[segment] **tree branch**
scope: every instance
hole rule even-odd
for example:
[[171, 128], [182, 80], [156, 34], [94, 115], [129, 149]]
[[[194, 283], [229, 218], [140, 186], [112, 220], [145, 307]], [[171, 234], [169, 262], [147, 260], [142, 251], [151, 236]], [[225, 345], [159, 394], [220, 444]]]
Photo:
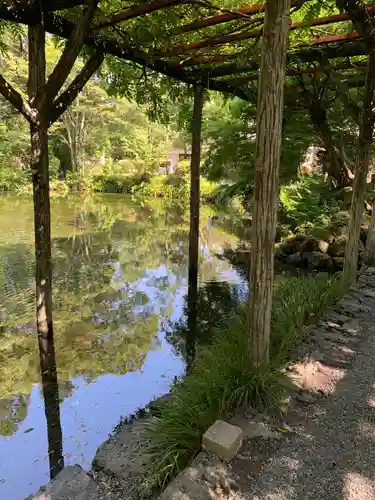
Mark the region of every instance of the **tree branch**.
[[135, 4], [127, 8], [123, 11], [119, 13], [102, 19], [94, 29], [101, 29], [105, 27], [114, 25], [126, 20], [132, 19], [159, 10], [181, 3], [185, 3], [185, 0], [151, 0], [150, 2], [144, 3], [140, 5]]
[[103, 53], [98, 52], [90, 58], [80, 72], [68, 87], [55, 101], [52, 109], [48, 117], [48, 121], [49, 125], [53, 124], [64, 112], [72, 103], [91, 77], [100, 66], [103, 61], [104, 57]]
[[346, 111], [350, 114], [351, 118], [355, 121], [356, 124], [359, 124], [359, 120], [361, 109], [358, 104], [353, 101], [350, 95], [349, 89], [346, 84], [335, 77], [331, 73], [330, 80], [335, 84], [337, 94], [343, 105]]
[[68, 76], [81, 50], [89, 30], [91, 22], [97, 7], [98, 0], [86, 0], [85, 4], [85, 8], [80, 20], [74, 27], [65, 45], [65, 47], [59, 60], [49, 78], [45, 86], [44, 91], [39, 94], [37, 101], [39, 109], [44, 105], [49, 105], [57, 95]]
[[29, 105], [23, 98], [20, 93], [13, 88], [6, 80], [1, 74], [0, 77], [0, 94], [10, 103], [31, 123], [35, 120], [35, 114], [32, 109]]
[[338, 8], [347, 12], [348, 16], [352, 21], [356, 29], [366, 41], [368, 45], [369, 43], [375, 44], [375, 24], [371, 18], [369, 10], [367, 6], [360, 0], [335, 0]]

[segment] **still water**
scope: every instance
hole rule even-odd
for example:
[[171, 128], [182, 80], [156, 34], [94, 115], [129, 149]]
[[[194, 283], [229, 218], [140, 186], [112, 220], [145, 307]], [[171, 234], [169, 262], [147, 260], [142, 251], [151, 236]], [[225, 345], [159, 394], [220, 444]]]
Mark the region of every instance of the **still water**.
[[[62, 449], [65, 465], [78, 463], [88, 470], [98, 446], [105, 440], [121, 418], [144, 406], [152, 399], [167, 392], [172, 380], [184, 373], [185, 361], [184, 328], [186, 304], [188, 264], [188, 217], [185, 211], [176, 207], [165, 208], [158, 200], [142, 204], [125, 197], [116, 195], [111, 197], [52, 199], [52, 218], [54, 293], [55, 348], [59, 387], [60, 419], [62, 431]], [[33, 212], [31, 199], [3, 195], [0, 200], [0, 499], [22, 500], [49, 480], [47, 424], [41, 379], [34, 319]], [[225, 248], [236, 245], [238, 240], [227, 219], [217, 216], [212, 208], [203, 207], [200, 230], [200, 300], [201, 320], [200, 336], [204, 337], [206, 327], [229, 307], [243, 285], [243, 278], [224, 257]], [[218, 304], [224, 298], [225, 307], [220, 311]]]

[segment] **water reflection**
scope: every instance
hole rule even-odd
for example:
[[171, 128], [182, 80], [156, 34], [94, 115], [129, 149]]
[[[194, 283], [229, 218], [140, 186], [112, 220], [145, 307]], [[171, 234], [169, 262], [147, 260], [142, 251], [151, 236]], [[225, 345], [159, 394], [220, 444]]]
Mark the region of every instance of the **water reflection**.
[[188, 303], [188, 298], [185, 299], [183, 316], [176, 321], [171, 321], [166, 327], [167, 332], [166, 337], [168, 341], [173, 347], [175, 351], [185, 360], [186, 364], [195, 360], [191, 356], [192, 351], [196, 354], [199, 349], [212, 341], [212, 335], [216, 328], [220, 326], [220, 322], [228, 318], [238, 305], [246, 297], [247, 291], [246, 284], [240, 281], [225, 282], [213, 280], [205, 283], [198, 289], [196, 305], [196, 319], [197, 325], [194, 336], [192, 337], [189, 322], [189, 317], [190, 311]]
[[[33, 241], [31, 200], [0, 198], [0, 449], [0, 498], [19, 500], [35, 491], [65, 464], [78, 463], [89, 469], [97, 447], [103, 442], [120, 419], [167, 391], [174, 378], [182, 374], [191, 349], [205, 341], [205, 325], [227, 311], [215, 305], [221, 295], [229, 305], [232, 287], [221, 289], [220, 281], [242, 284], [240, 276], [226, 260], [217, 257], [227, 243], [235, 245], [237, 238], [209, 224], [211, 211], [203, 209], [199, 252], [200, 282], [208, 284], [200, 289], [197, 300], [198, 338], [189, 337], [186, 332], [188, 257], [188, 218], [183, 210], [158, 206], [141, 205], [120, 197], [92, 200], [54, 200], [52, 205], [55, 345], [44, 342], [39, 356], [34, 320]], [[18, 470], [24, 471], [19, 479]]]
[[59, 390], [57, 374], [55, 351], [53, 338], [44, 337], [40, 334], [38, 338], [40, 362], [40, 369], [46, 419], [47, 424], [48, 446], [49, 465], [50, 477], [52, 479], [64, 468], [63, 447], [63, 443], [60, 416], [60, 405]]

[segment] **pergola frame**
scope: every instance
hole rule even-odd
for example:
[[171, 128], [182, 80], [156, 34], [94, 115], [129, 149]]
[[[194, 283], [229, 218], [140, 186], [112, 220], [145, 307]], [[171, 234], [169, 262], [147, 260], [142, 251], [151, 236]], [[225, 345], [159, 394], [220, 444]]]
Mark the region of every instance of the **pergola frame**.
[[[259, 50], [250, 40], [257, 42], [263, 37], [263, 23], [268, 14], [275, 19], [283, 19], [283, 46], [286, 50], [287, 32], [309, 27], [316, 27], [351, 21], [345, 12], [307, 21], [294, 21], [286, 24], [290, 1], [269, 4], [265, 15], [265, 3], [258, 3], [234, 10], [216, 6], [209, 0], [152, 0], [132, 4], [118, 12], [101, 12], [97, 7], [97, 0], [0, 0], [0, 20], [28, 25], [29, 62], [28, 101], [0, 75], [0, 93], [29, 121], [31, 136], [31, 169], [33, 181], [36, 270], [36, 301], [38, 338], [47, 421], [57, 421], [49, 430], [51, 476], [56, 475], [63, 466], [57, 380], [52, 321], [52, 277], [48, 153], [48, 127], [58, 119], [76, 97], [107, 55], [178, 80], [194, 87], [194, 99], [191, 176], [188, 299], [189, 308], [193, 312], [188, 321], [189, 336], [187, 343], [190, 368], [194, 352], [198, 274], [200, 144], [204, 90], [214, 90], [249, 100], [255, 96], [248, 83], [258, 79], [260, 67]], [[285, 96], [285, 101], [294, 104], [299, 97], [296, 84], [287, 80], [284, 89], [283, 82], [287, 78], [302, 79], [302, 75], [341, 74], [349, 86], [364, 85], [363, 70], [367, 68], [363, 110], [366, 118], [359, 126], [359, 144], [364, 143], [359, 159], [367, 166], [355, 176], [352, 218], [347, 255], [355, 274], [357, 260], [359, 232], [374, 123], [375, 57], [375, 39], [365, 25], [368, 19], [375, 14], [375, 7], [364, 7], [348, 0], [337, 0], [347, 11], [350, 6], [355, 25], [352, 32], [314, 38], [309, 45], [290, 48], [284, 61], [285, 50], [279, 50], [266, 26], [262, 54], [262, 80], [275, 96]], [[260, 336], [253, 359], [258, 363], [268, 359], [264, 354], [268, 347], [272, 292], [273, 248], [277, 208], [277, 185], [283, 102], [283, 97], [270, 104], [271, 112], [262, 116], [257, 129], [274, 153], [263, 161], [262, 155], [257, 153], [255, 193], [264, 209], [255, 208], [252, 258], [253, 275], [251, 279], [253, 323], [249, 327], [249, 332]], [[188, 5], [202, 9], [193, 19], [174, 27], [167, 36], [165, 46], [155, 47], [149, 43], [142, 44], [130, 39], [126, 32], [127, 22], [135, 23], [173, 9], [177, 14]], [[45, 71], [45, 32], [67, 39], [58, 63], [47, 79]], [[67, 88], [63, 87], [84, 44], [91, 47], [93, 54]], [[201, 38], [182, 43], [178, 38], [182, 34], [192, 36], [199, 32]], [[276, 62], [278, 78], [274, 82], [270, 62]], [[305, 0], [293, 0], [292, 11], [302, 6]], [[220, 25], [220, 32], [213, 34], [210, 29]], [[269, 332], [262, 338], [262, 328], [265, 324]], [[359, 115], [352, 102], [352, 114]], [[358, 78], [350, 72], [360, 71]], [[360, 61], [349, 58], [363, 56]], [[266, 280], [262, 270], [267, 269]], [[263, 185], [263, 195], [258, 187]]]
[[[204, 88], [231, 94], [247, 100], [246, 81], [254, 80], [258, 70], [258, 60], [249, 53], [251, 49], [245, 43], [252, 39], [259, 40], [262, 35], [264, 4], [258, 3], [233, 11], [214, 6], [207, 1], [206, 11], [220, 11], [220, 13], [176, 27], [176, 34], [171, 33], [169, 37], [169, 47], [161, 48], [142, 47], [131, 43], [121, 30], [126, 28], [126, 23], [131, 20], [136, 22], [154, 14], [173, 9], [177, 12], [183, 7], [196, 4], [194, 0], [150, 0], [144, 3], [132, 5], [117, 13], [98, 16], [85, 38], [85, 43], [98, 51], [141, 66], [192, 85], [202, 85]], [[344, 35], [333, 35], [314, 39], [309, 46], [295, 47], [288, 52], [287, 76], [298, 70], [309, 72], [306, 63], [314, 64], [331, 59], [367, 55], [366, 46], [358, 33], [355, 31]], [[43, 0], [43, 15], [46, 32], [68, 39], [76, 25], [68, 19], [70, 9], [75, 9], [84, 3], [84, 0]], [[0, 6], [0, 19], [31, 25], [35, 18], [35, 3], [31, 0], [4, 0]], [[330, 25], [350, 21], [346, 13], [341, 13], [307, 21], [295, 21], [290, 23], [290, 30], [297, 30], [301, 28]], [[198, 41], [176, 44], [175, 39], [181, 33], [198, 34], [202, 35]], [[218, 25], [228, 27], [228, 34], [205, 36], [206, 30]], [[235, 23], [239, 23], [239, 33], [231, 33]], [[225, 52], [232, 44], [238, 45], [238, 50]], [[294, 6], [295, 10], [303, 4], [303, 0], [299, 0]], [[375, 7], [370, 7], [368, 11], [370, 15], [375, 15]], [[219, 53], [207, 53], [207, 49], [222, 51]], [[241, 80], [229, 76], [241, 73]], [[227, 80], [220, 80], [219, 76], [228, 76]], [[315, 66], [310, 66], [313, 72]]]

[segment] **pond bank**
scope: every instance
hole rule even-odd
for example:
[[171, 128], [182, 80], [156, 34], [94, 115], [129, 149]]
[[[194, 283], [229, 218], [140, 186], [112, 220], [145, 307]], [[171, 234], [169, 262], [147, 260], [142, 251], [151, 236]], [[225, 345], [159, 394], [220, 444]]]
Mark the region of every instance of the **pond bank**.
[[[145, 498], [154, 498], [152, 491], [147, 492], [141, 488], [137, 489], [137, 484], [140, 485], [144, 479], [145, 471], [149, 470], [149, 460], [153, 461], [158, 460], [158, 457], [150, 456], [148, 444], [144, 439], [143, 426], [148, 420], [147, 418], [133, 421], [119, 428], [117, 433], [99, 448], [95, 462], [94, 476], [100, 486], [101, 490], [105, 491], [107, 496], [97, 498], [116, 498], [118, 494], [123, 495], [118, 497], [123, 499], [130, 500]], [[173, 402], [173, 392], [171, 398], [163, 402], [163, 407], [166, 412]], [[155, 414], [155, 410], [160, 410], [160, 406], [156, 403], [151, 410]], [[206, 420], [199, 423], [199, 425], [209, 425]], [[195, 407], [196, 403], [193, 399], [190, 404]], [[291, 288], [295, 288], [295, 284], [291, 284]], [[199, 451], [199, 445], [198, 448], [195, 453]], [[289, 291], [286, 295], [290, 296]], [[187, 430], [189, 433], [189, 426]]]
[[375, 268], [369, 268], [361, 276], [356, 286], [311, 330], [306, 343], [297, 349], [296, 356], [299, 361], [287, 365], [290, 376], [295, 385], [291, 396], [286, 402], [281, 414], [255, 414], [248, 410], [230, 421], [245, 429], [253, 421], [261, 421], [271, 432], [250, 436], [245, 433], [243, 444], [237, 456], [229, 462], [224, 462], [205, 452], [201, 452], [190, 465], [165, 491], [160, 500], [187, 498], [191, 500], [210, 500], [214, 498], [229, 500], [315, 500], [319, 499], [332, 500], [372, 500], [375, 496], [374, 466], [375, 454], [375, 428], [373, 416], [375, 401]]
[[[293, 498], [305, 500], [307, 490], [310, 498], [315, 500], [320, 494], [333, 500], [342, 488], [348, 491], [361, 491], [361, 499], [373, 498], [375, 486], [368, 478], [360, 483], [353, 477], [343, 484], [342, 475], [343, 471], [370, 471], [375, 455], [374, 444], [368, 444], [366, 455], [355, 453], [355, 461], [346, 462], [342, 449], [352, 450], [352, 442], [363, 439], [359, 433], [364, 426], [375, 437], [375, 428], [366, 423], [367, 404], [373, 402], [375, 394], [371, 389], [374, 378], [375, 340], [374, 318], [375, 300], [375, 269], [368, 268], [361, 276], [357, 284], [317, 324], [306, 332], [305, 341], [296, 348], [292, 355], [293, 360], [287, 366], [287, 371], [294, 386], [291, 396], [285, 400], [281, 413], [260, 413], [250, 408], [236, 413], [229, 421], [242, 427], [245, 432], [244, 443], [238, 455], [228, 464], [205, 452], [201, 452], [188, 467], [169, 485], [160, 498], [166, 500], [182, 498], [185, 493], [190, 500], [211, 500], [214, 495], [227, 500], [254, 499], [266, 499], [270, 493], [277, 499], [287, 498], [294, 492]], [[271, 431], [246, 434], [246, 428], [253, 422], [263, 422], [263, 427]], [[297, 474], [290, 466], [290, 460], [298, 461]], [[142, 497], [129, 495], [126, 500]], [[312, 443], [309, 436], [313, 436], [316, 441]], [[306, 490], [306, 481], [310, 484]]]

